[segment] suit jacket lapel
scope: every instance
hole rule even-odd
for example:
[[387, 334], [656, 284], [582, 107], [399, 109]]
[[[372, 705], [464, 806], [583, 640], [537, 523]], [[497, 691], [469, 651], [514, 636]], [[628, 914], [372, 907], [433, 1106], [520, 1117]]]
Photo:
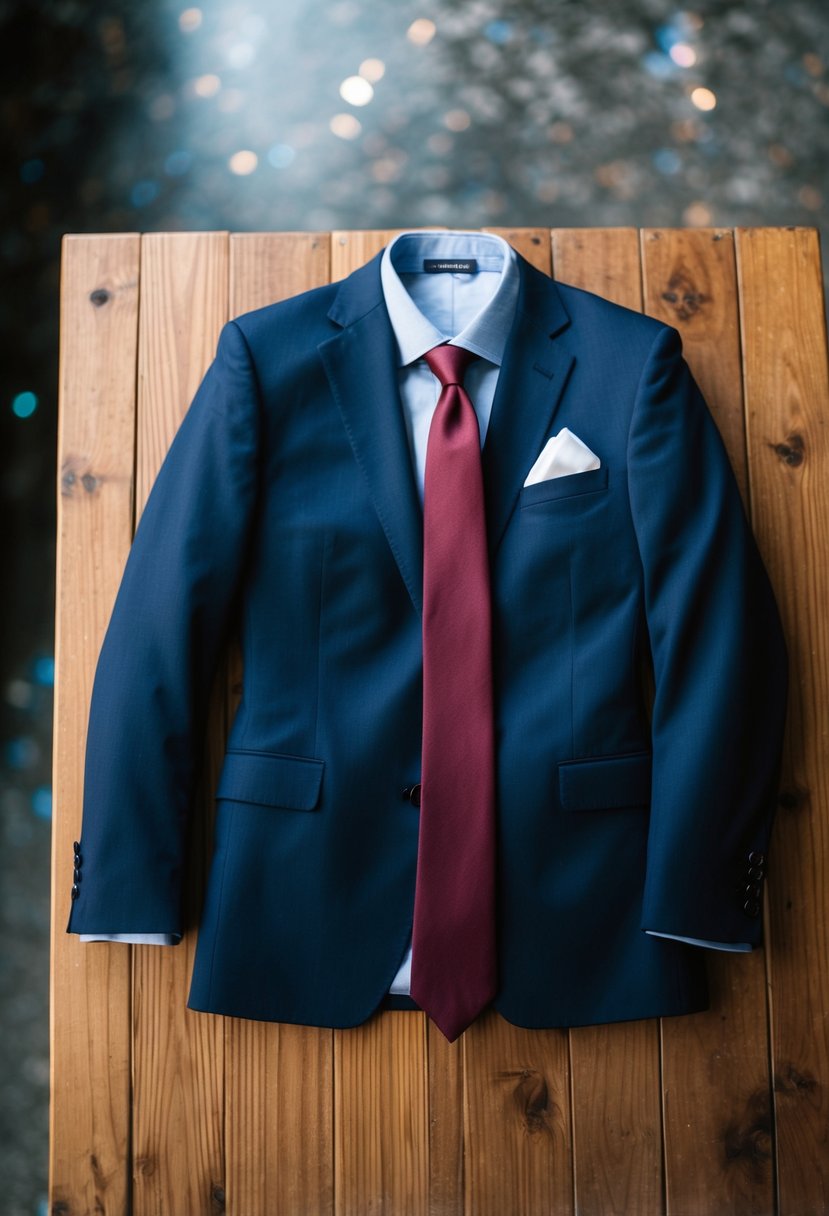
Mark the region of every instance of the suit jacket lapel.
[[[318, 347], [356, 459], [366, 479], [373, 504], [416, 611], [422, 611], [423, 520], [398, 385], [396, 344], [381, 289], [378, 255], [343, 281], [328, 315], [341, 329]], [[542, 447], [574, 360], [572, 354], [551, 340], [570, 322], [554, 282], [519, 256], [520, 284], [516, 309], [503, 360], [482, 455], [490, 554], [497, 548], [527, 474]]]
[[423, 559], [422, 514], [398, 386], [396, 344], [382, 293], [378, 256], [344, 280], [328, 316], [343, 329], [318, 347], [356, 459], [366, 479], [373, 504], [416, 611], [422, 613], [422, 571]]
[[573, 355], [554, 337], [569, 324], [569, 318], [554, 281], [519, 257], [521, 278], [515, 316], [506, 346], [482, 454], [487, 510], [487, 526], [491, 556], [495, 552], [514, 508], [525, 478], [541, 450], [557, 409], [574, 361]]

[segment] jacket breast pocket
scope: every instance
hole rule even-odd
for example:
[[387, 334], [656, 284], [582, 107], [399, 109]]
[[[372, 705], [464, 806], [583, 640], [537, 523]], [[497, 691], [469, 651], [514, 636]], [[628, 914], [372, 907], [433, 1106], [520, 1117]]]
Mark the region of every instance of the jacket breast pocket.
[[215, 798], [273, 807], [309, 811], [318, 809], [322, 779], [325, 762], [321, 759], [255, 751], [230, 750], [226, 753], [215, 794]]
[[649, 750], [630, 753], [586, 758], [560, 762], [558, 769], [560, 803], [565, 810], [582, 811], [622, 808], [646, 808], [650, 805], [651, 789], [652, 755]]
[[608, 490], [608, 465], [603, 465], [598, 468], [551, 478], [522, 488], [519, 498], [519, 505], [523, 509], [543, 503], [573, 498]]

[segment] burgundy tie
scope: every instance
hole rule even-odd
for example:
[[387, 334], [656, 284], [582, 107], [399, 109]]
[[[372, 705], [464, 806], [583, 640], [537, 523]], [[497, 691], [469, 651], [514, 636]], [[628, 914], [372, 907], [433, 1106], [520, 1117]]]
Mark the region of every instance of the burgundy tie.
[[473, 354], [458, 346], [440, 345], [424, 356], [442, 387], [429, 432], [425, 472], [424, 503], [423, 720], [420, 817], [412, 948], [411, 995], [452, 1042], [491, 1000], [496, 992], [495, 890], [495, 804], [490, 593], [479, 428], [473, 405], [461, 382]]

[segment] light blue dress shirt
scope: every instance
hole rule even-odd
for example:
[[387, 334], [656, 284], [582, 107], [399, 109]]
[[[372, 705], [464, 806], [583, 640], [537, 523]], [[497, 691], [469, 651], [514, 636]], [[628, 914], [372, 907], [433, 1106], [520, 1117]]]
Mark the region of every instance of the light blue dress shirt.
[[[397, 346], [400, 398], [419, 492], [422, 503], [428, 434], [441, 387], [422, 356], [430, 349], [444, 342], [462, 346], [479, 356], [470, 366], [464, 381], [477, 415], [482, 446], [488, 427], [498, 376], [517, 303], [520, 273], [515, 252], [507, 242], [494, 234], [455, 231], [418, 231], [401, 233], [385, 247], [380, 266], [382, 290]], [[161, 934], [80, 934], [81, 941], [107, 940], [145, 944], [174, 945], [181, 935]], [[398, 996], [410, 993], [411, 943], [389, 990]], [[721, 943], [647, 931], [655, 936], [670, 937], [696, 945], [728, 951], [751, 951], [750, 943]], [[443, 262], [475, 260], [475, 272], [424, 269], [426, 259]]]

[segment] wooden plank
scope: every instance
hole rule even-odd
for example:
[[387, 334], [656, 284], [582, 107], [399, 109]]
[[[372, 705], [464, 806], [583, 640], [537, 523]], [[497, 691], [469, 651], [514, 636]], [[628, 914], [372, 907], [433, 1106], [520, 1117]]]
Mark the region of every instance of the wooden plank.
[[226, 1143], [227, 1211], [235, 1216], [242, 1213], [252, 1216], [323, 1216], [333, 1210], [332, 1082], [332, 1031], [228, 1017], [226, 1022]]
[[282, 232], [278, 233], [231, 233], [230, 238], [230, 316], [234, 317], [244, 312], [281, 300], [330, 281], [331, 240], [327, 232]]
[[[338, 1216], [361, 1216], [368, 1211], [374, 1216], [424, 1216], [428, 1211], [430, 1186], [429, 1173], [429, 1105], [427, 1100], [429, 1073], [425, 1014], [417, 1012], [382, 1012], [361, 1027], [334, 1031], [334, 1080], [335, 1210]], [[372, 258], [395, 235], [395, 230], [331, 233], [331, 278], [337, 281]]]
[[49, 1202], [51, 1212], [127, 1211], [130, 1108], [129, 952], [122, 945], [86, 944], [66, 933], [72, 881], [72, 844], [81, 834], [83, 769], [88, 709], [96, 661], [131, 540], [135, 389], [138, 318], [139, 236], [135, 234], [64, 236], [61, 267], [57, 525], [56, 668], [54, 712], [50, 1028], [50, 1119]]
[[464, 1083], [462, 1040], [450, 1044], [432, 1022], [427, 1022], [429, 1129], [428, 1161], [429, 1165], [429, 1216], [462, 1216], [464, 1208], [464, 1141], [463, 1108]]
[[634, 228], [569, 228], [552, 230], [552, 244], [554, 275], [557, 280], [595, 293], [623, 306], [638, 310], [642, 309], [638, 231]]
[[[660, 1087], [659, 1022], [650, 1020], [571, 1029], [570, 1056], [572, 1073], [575, 1204], [580, 1216], [599, 1216], [636, 1211], [637, 1216], [658, 1216], [664, 1209]], [[631, 228], [609, 229], [557, 229], [552, 232], [553, 272], [557, 280], [601, 295], [631, 309], [642, 310], [638, 230]]]
[[465, 1216], [504, 1216], [505, 1212], [532, 1216], [565, 1216], [574, 1211], [567, 1030], [524, 1030], [508, 1023], [492, 1010], [478, 1019], [463, 1035], [464, 1064]]
[[548, 229], [534, 228], [515, 228], [489, 227], [482, 230], [500, 236], [509, 243], [529, 262], [536, 268], [546, 273], [550, 274], [550, 238]]
[[331, 282], [338, 281], [370, 260], [401, 230], [397, 229], [353, 231], [336, 230], [331, 232]]
[[684, 354], [720, 430], [745, 501], [747, 502], [747, 478], [740, 356], [739, 317], [733, 232], [729, 229], [643, 229], [642, 236], [644, 311], [675, 327], [682, 336]]
[[737, 229], [737, 242], [752, 520], [774, 584], [790, 649], [789, 715], [780, 804], [769, 855], [767, 948], [772, 1031], [779, 1215], [796, 1216], [829, 1212], [829, 796], [829, 617], [829, 567], [826, 560], [826, 539], [829, 534], [829, 379], [818, 232], [814, 229], [757, 229]]
[[[225, 1109], [226, 1172], [228, 1210], [233, 1213], [273, 1213], [277, 1216], [325, 1216], [333, 1206], [333, 1033], [329, 1030], [227, 1017], [225, 1021], [226, 1104]], [[253, 233], [230, 235], [230, 316], [288, 297], [329, 281], [330, 241], [327, 233]], [[236, 647], [230, 661], [229, 711], [234, 713], [241, 685], [242, 666]]]
[[[711, 994], [710, 1010], [687, 1017], [662, 1020], [666, 1177], [669, 1213], [716, 1211], [744, 1215], [773, 1212], [773, 1156], [764, 961], [762, 950], [740, 955], [709, 951], [706, 958]], [[743, 494], [747, 491], [734, 239], [729, 229], [646, 229], [641, 233], [645, 311], [676, 327], [682, 335], [684, 353], [721, 433]]]
[[[177, 947], [133, 946], [134, 1099], [133, 1104], [133, 1216], [153, 1216], [160, 1212], [186, 1212], [189, 1216], [212, 1215], [224, 1202], [223, 1106], [224, 1102], [224, 1019], [185, 1009], [197, 933], [190, 929]], [[227, 233], [152, 234], [142, 238], [137, 440], [136, 513], [138, 517], [169, 444], [214, 355], [220, 329], [228, 315], [228, 268]], [[189, 840], [186, 924], [197, 923], [214, 820], [209, 775], [199, 799]], [[219, 750], [216, 737], [220, 724], [214, 713], [209, 748], [214, 767]]]
[[419, 1012], [385, 1011], [354, 1029], [335, 1031], [335, 1210], [338, 1216], [401, 1216], [421, 1216], [429, 1211], [429, 1144], [425, 1018]]

